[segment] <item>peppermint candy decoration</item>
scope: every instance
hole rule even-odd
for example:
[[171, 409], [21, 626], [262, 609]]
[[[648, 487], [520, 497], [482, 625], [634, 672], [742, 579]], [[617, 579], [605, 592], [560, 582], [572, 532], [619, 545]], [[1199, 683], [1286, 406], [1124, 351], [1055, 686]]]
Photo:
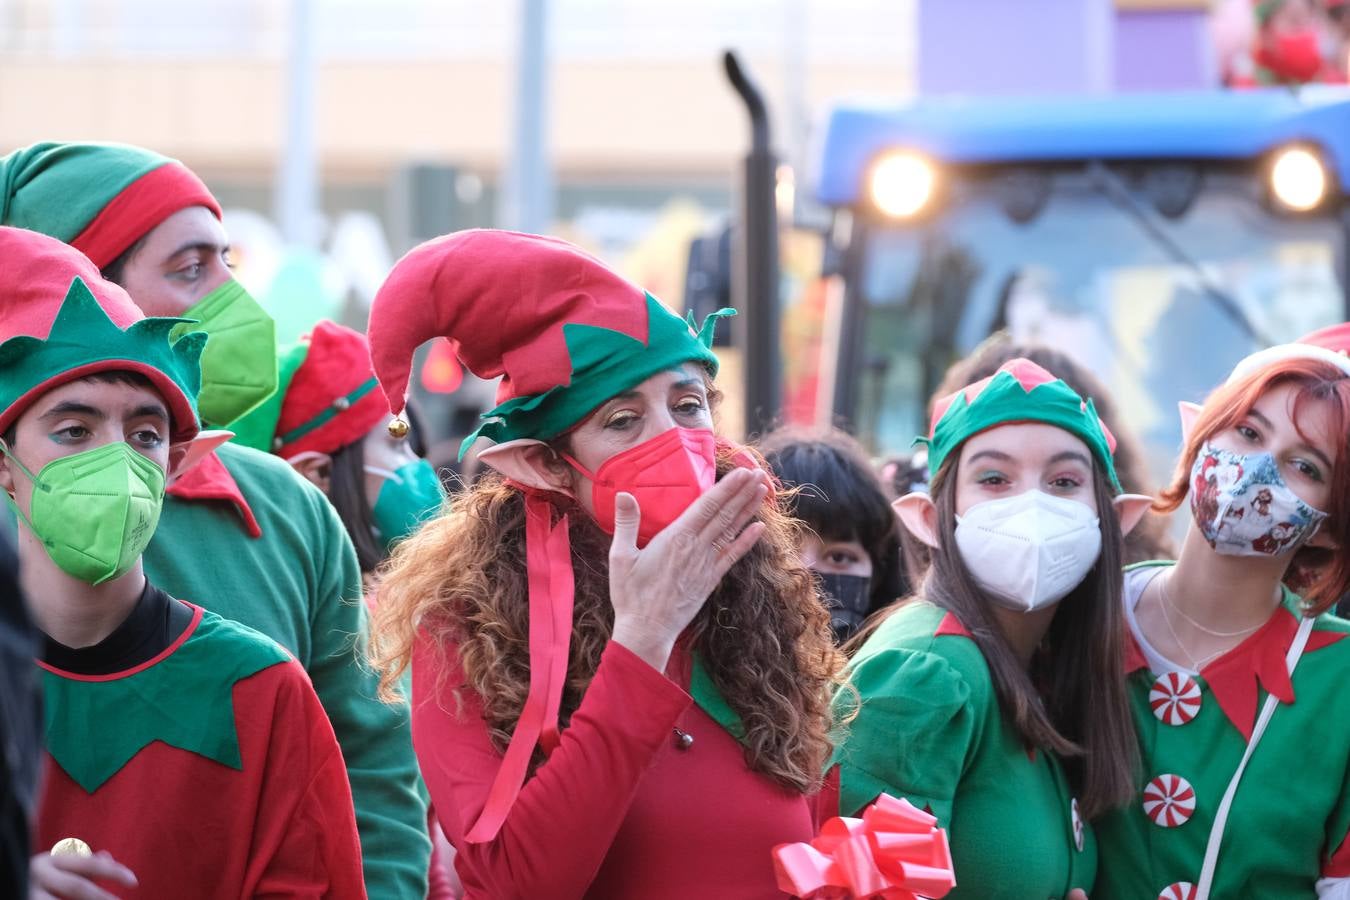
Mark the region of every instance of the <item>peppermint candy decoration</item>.
[[1159, 894], [1157, 900], [1195, 900], [1197, 893], [1197, 888], [1193, 883], [1187, 882], [1177, 882], [1170, 885]]
[[1196, 795], [1190, 783], [1185, 779], [1177, 775], [1167, 774], [1154, 778], [1143, 790], [1143, 809], [1154, 823], [1165, 828], [1177, 827], [1185, 823], [1195, 811]]
[[1197, 682], [1191, 676], [1178, 672], [1169, 672], [1159, 677], [1154, 683], [1149, 695], [1150, 706], [1155, 716], [1165, 724], [1176, 726], [1183, 725], [1193, 720], [1198, 713], [1202, 702], [1202, 692]]

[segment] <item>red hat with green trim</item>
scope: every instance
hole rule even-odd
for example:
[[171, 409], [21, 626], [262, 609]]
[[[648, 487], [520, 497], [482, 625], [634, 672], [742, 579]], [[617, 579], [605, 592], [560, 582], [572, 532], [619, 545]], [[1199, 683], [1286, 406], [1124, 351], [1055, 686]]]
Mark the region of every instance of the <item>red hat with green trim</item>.
[[390, 413], [371, 366], [369, 346], [365, 335], [329, 320], [322, 320], [300, 341], [281, 351], [279, 363], [279, 388], [273, 398], [232, 427], [238, 435], [266, 434], [265, 446], [258, 447], [287, 459], [307, 451], [330, 453], [362, 439]]
[[169, 216], [191, 206], [204, 206], [220, 219], [221, 207], [200, 179], [186, 167], [175, 160], [141, 148], [122, 144], [44, 142], [20, 149], [0, 159], [0, 224], [42, 232], [72, 245], [89, 257], [100, 270], [106, 267]]
[[917, 438], [915, 442], [927, 444], [929, 471], [935, 475], [948, 455], [972, 436], [999, 425], [1024, 422], [1037, 422], [1053, 425], [1074, 434], [1086, 444], [1116, 489], [1121, 490], [1113, 460], [1116, 441], [1099, 417], [1091, 400], [1085, 400], [1064, 382], [1039, 365], [1023, 357], [1006, 362], [994, 375], [966, 387], [939, 401], [934, 409], [929, 436]]
[[558, 238], [494, 230], [470, 230], [436, 238], [412, 250], [396, 264], [372, 304], [368, 332], [374, 369], [394, 414], [401, 413], [406, 402], [413, 352], [424, 342], [440, 335], [448, 338], [460, 362], [481, 379], [501, 378], [496, 407], [484, 414], [485, 423], [464, 441], [463, 450], [481, 435], [500, 443], [526, 437], [546, 441], [564, 433], [608, 399], [680, 363], [696, 362], [715, 374], [719, 363], [710, 346], [716, 318], [735, 313], [728, 309], [712, 314], [700, 329], [666, 309], [656, 298], [617, 275], [596, 258]]
[[207, 336], [197, 331], [170, 342], [170, 331], [185, 320], [177, 318], [146, 318], [121, 288], [103, 279], [89, 260], [64, 242], [31, 231], [0, 226], [0, 350], [0, 432], [6, 431], [31, 403], [54, 387], [101, 371], [131, 371], [147, 376], [166, 402], [172, 419], [172, 441], [190, 440], [200, 430], [194, 400], [200, 386], [200, 357]]

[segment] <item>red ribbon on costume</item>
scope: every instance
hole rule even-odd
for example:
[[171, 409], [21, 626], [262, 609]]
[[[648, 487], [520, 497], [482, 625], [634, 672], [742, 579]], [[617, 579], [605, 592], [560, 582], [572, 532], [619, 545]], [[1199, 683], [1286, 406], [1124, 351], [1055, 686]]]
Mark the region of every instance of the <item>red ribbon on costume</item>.
[[812, 841], [778, 845], [773, 851], [779, 889], [805, 900], [913, 900], [944, 897], [956, 884], [946, 832], [936, 825], [937, 819], [903, 800], [884, 793], [863, 812], [862, 818], [834, 817], [825, 823], [819, 836]]
[[490, 788], [484, 808], [464, 839], [472, 844], [494, 840], [523, 785], [536, 742], [550, 754], [559, 744], [558, 718], [567, 669], [575, 588], [571, 557], [568, 517], [563, 515], [556, 525], [552, 522], [553, 506], [544, 496], [526, 490], [526, 549], [529, 601], [529, 640], [530, 682], [526, 700], [502, 762]]

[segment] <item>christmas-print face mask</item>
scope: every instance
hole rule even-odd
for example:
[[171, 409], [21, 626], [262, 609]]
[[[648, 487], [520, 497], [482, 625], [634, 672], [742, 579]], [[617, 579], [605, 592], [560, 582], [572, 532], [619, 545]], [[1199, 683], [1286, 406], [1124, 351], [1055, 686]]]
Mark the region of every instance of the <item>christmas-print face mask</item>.
[[278, 383], [277, 353], [274, 322], [238, 281], [231, 279], [209, 293], [181, 315], [197, 322], [180, 325], [170, 334], [173, 340], [188, 332], [204, 332], [209, 336], [201, 357], [201, 389], [197, 398], [199, 414], [203, 422], [220, 427], [227, 426], [251, 411], [274, 394]]
[[1219, 554], [1244, 556], [1279, 555], [1295, 549], [1314, 534], [1327, 515], [1300, 499], [1286, 484], [1279, 471], [1277, 462], [1270, 453], [1243, 454], [1215, 447], [1206, 442], [1199, 452], [1191, 470], [1190, 503], [1195, 523], [1206, 540]]
[[683, 513], [696, 499], [713, 486], [716, 479], [716, 440], [711, 430], [676, 427], [607, 459], [593, 474], [569, 456], [563, 457], [592, 482], [591, 497], [596, 521], [605, 532], [612, 534], [614, 530], [615, 499], [619, 493], [628, 493], [635, 497], [640, 507], [638, 546], [644, 546]]
[[34, 485], [29, 514], [25, 516], [11, 497], [5, 495], [12, 508], [44, 546], [56, 565], [74, 578], [95, 585], [124, 575], [136, 562], [154, 534], [160, 514], [165, 486], [165, 470], [122, 441], [50, 461], [35, 476], [1, 445], [0, 450]]

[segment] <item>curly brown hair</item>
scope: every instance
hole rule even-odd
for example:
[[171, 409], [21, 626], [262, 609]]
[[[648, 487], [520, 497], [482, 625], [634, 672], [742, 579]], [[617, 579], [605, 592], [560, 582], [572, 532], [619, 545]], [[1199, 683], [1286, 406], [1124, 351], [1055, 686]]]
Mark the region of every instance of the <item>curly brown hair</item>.
[[[455, 644], [466, 687], [478, 693], [493, 746], [504, 753], [523, 707], [529, 686], [528, 609], [524, 494], [493, 474], [453, 499], [449, 510], [400, 545], [379, 572], [370, 659], [380, 672], [382, 697], [395, 699], [419, 634], [442, 650]], [[799, 526], [773, 502], [766, 502], [758, 517], [768, 527], [754, 548], [734, 565], [691, 624], [685, 636], [727, 704], [742, 718], [747, 765], [787, 788], [809, 794], [820, 788], [824, 766], [831, 753], [829, 699], [839, 680], [844, 658], [834, 648], [829, 615], [818, 596], [813, 578], [797, 557]], [[614, 624], [608, 584], [609, 537], [580, 506], [558, 499], [559, 512], [570, 513], [570, 540], [575, 583], [575, 599], [567, 678], [559, 717], [565, 727], [594, 675]], [[718, 478], [735, 468], [729, 452], [718, 451]], [[543, 760], [537, 748], [532, 766]]]

